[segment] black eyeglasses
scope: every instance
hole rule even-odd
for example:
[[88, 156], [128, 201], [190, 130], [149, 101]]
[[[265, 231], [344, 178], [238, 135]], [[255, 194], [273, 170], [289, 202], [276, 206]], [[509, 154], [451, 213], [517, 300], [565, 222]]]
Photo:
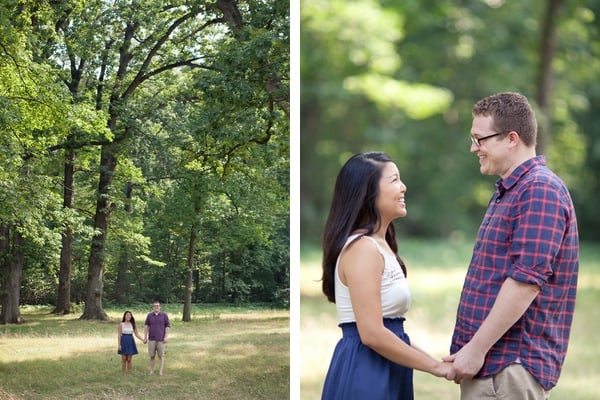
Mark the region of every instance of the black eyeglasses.
[[484, 137], [476, 138], [478, 137], [471, 136], [471, 140], [473, 144], [474, 144], [478, 147], [480, 147], [480, 142], [484, 140], [510, 132], [511, 131], [503, 131], [505, 132], [500, 132], [494, 133], [490, 135]]

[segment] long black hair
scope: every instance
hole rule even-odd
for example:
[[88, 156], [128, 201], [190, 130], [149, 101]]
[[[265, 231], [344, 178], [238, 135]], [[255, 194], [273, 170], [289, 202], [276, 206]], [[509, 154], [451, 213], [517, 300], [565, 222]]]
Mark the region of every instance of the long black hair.
[[[348, 238], [353, 231], [360, 230], [366, 235], [371, 235], [380, 228], [381, 217], [375, 201], [379, 192], [379, 183], [385, 163], [394, 161], [384, 152], [367, 152], [354, 155], [347, 161], [338, 174], [335, 185], [330, 211], [325, 225], [323, 234], [322, 289], [329, 301], [335, 303], [335, 294], [334, 277], [336, 262]], [[390, 222], [385, 235], [385, 240], [395, 254], [406, 276], [406, 268], [398, 253], [394, 225]]]
[[134, 330], [136, 329], [135, 320], [133, 315], [131, 311], [127, 310], [128, 311], [125, 311], [122, 318], [122, 322], [125, 322], [126, 319], [125, 318], [126, 314], [129, 313], [131, 314], [131, 317], [130, 322]]

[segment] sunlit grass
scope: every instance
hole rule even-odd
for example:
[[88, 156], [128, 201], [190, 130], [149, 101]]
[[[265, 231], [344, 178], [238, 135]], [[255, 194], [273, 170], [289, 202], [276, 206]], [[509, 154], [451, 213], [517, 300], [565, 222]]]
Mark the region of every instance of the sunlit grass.
[[[430, 241], [406, 240], [400, 243], [400, 252], [408, 266], [408, 276], [412, 293], [412, 304], [407, 316], [406, 329], [412, 341], [436, 357], [441, 357], [448, 354], [460, 291], [472, 249], [472, 241], [458, 239], [454, 241]], [[594, 382], [600, 382], [600, 342], [597, 338], [597, 333], [600, 328], [600, 273], [600, 244], [587, 244], [581, 246], [581, 259], [578, 298], [570, 345], [567, 357], [558, 386], [551, 391], [552, 400], [591, 400], [597, 398]], [[301, 399], [308, 400], [320, 398], [321, 389], [334, 347], [340, 337], [335, 306], [329, 303], [321, 292], [320, 280], [321, 272], [319, 249], [303, 245], [301, 255], [300, 287], [301, 295], [301, 362], [300, 371]], [[451, 400], [459, 397], [458, 387], [454, 384], [421, 372], [414, 372], [415, 399]]]
[[[133, 373], [126, 376], [121, 375], [120, 357], [117, 353], [117, 324], [124, 310], [108, 310], [110, 322], [83, 321], [78, 319], [80, 313], [67, 316], [56, 316], [49, 314], [50, 308], [23, 308], [22, 313], [28, 322], [24, 324], [0, 326], [0, 399], [20, 400], [33, 399], [217, 399], [289, 399], [289, 312], [285, 310], [272, 310], [264, 308], [222, 307], [195, 307], [192, 322], [186, 323], [181, 322], [181, 310], [179, 305], [163, 305], [162, 309], [168, 312], [171, 318], [172, 327], [167, 347], [164, 376], [148, 375], [148, 358], [145, 344], [137, 341], [139, 354], [133, 357]], [[143, 322], [149, 307], [139, 306], [132, 309], [139, 329], [143, 328]]]

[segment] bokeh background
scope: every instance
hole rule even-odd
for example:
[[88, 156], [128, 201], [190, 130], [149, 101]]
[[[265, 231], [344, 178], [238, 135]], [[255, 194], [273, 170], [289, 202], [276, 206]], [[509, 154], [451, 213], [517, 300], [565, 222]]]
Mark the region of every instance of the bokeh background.
[[538, 153], [547, 155], [549, 164], [568, 184], [576, 204], [582, 238], [600, 241], [600, 208], [595, 205], [600, 193], [600, 22], [600, 1], [560, 1], [554, 0], [523, 2], [492, 0], [441, 1], [303, 0], [301, 6], [301, 232], [304, 239], [318, 242], [336, 174], [352, 153], [375, 149], [386, 151], [396, 160], [408, 190], [410, 216], [399, 227], [399, 231], [418, 236], [447, 236], [457, 232], [472, 232], [478, 225], [496, 177], [480, 176], [476, 157], [469, 153], [472, 106], [478, 99], [499, 91], [518, 91], [527, 96], [537, 110], [540, 132]]

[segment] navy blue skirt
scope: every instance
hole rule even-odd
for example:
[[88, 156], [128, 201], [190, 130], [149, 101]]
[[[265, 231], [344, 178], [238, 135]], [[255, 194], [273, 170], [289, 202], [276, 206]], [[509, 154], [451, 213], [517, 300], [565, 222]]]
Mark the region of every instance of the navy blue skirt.
[[138, 354], [138, 352], [136, 344], [132, 334], [122, 334], [121, 337], [121, 350], [118, 351], [118, 354], [125, 355], [134, 355]]
[[[343, 331], [343, 336], [336, 346], [324, 384], [321, 400], [414, 400], [413, 383], [413, 370], [393, 362], [380, 355], [362, 343], [355, 323], [345, 323], [339, 325]], [[384, 325], [406, 343], [410, 345], [410, 340], [403, 327], [404, 318], [384, 319]]]

